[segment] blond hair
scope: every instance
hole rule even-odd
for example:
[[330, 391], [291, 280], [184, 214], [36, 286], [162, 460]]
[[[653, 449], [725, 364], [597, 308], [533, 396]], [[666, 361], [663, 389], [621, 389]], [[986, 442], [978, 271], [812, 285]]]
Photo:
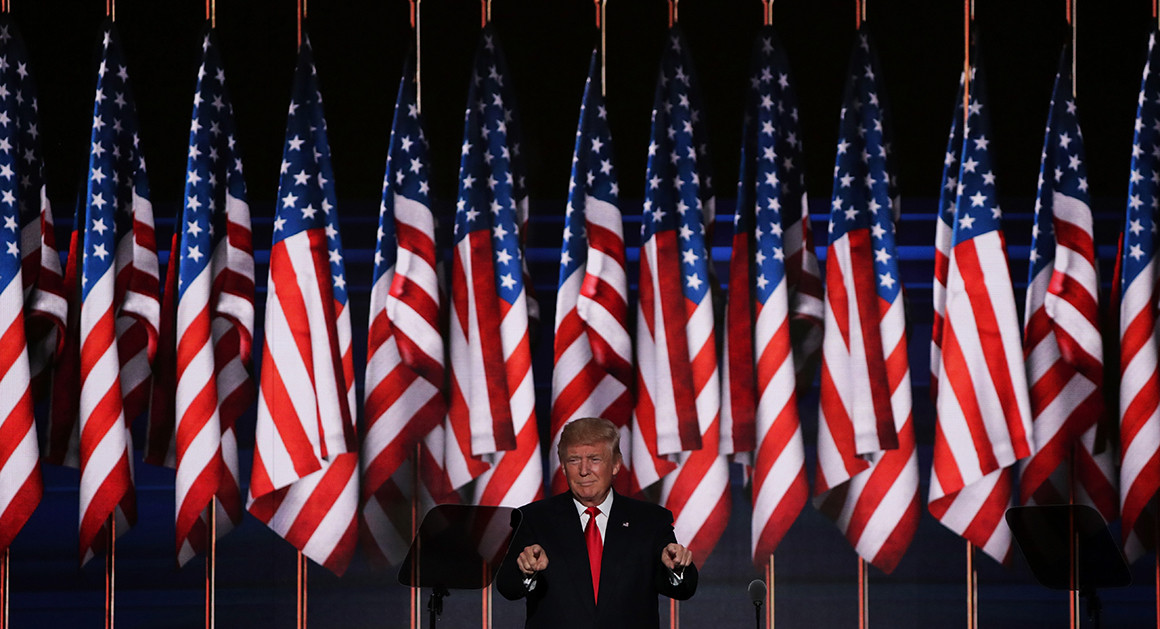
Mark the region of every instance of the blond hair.
[[567, 448], [576, 445], [587, 445], [608, 444], [612, 452], [615, 461], [620, 461], [622, 457], [619, 445], [620, 441], [619, 431], [613, 423], [606, 419], [595, 417], [587, 417], [572, 421], [565, 425], [561, 433], [557, 449], [557, 453], [560, 459], [564, 459]]

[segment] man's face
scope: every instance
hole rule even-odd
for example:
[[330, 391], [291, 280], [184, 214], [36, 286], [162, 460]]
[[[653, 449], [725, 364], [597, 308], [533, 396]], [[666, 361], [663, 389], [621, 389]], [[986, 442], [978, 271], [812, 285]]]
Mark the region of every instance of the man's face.
[[562, 462], [569, 487], [574, 497], [585, 506], [597, 506], [605, 499], [615, 477], [621, 467], [621, 461], [613, 455], [610, 443], [572, 445], [566, 449]]

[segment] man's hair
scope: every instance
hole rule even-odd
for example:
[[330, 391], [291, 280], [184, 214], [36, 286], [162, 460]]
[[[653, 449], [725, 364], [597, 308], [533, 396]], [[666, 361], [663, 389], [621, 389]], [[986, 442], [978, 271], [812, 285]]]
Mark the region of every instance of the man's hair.
[[575, 420], [565, 425], [561, 433], [557, 449], [558, 456], [563, 461], [568, 447], [576, 445], [587, 445], [608, 444], [612, 452], [615, 461], [620, 461], [622, 457], [619, 445], [620, 441], [619, 431], [613, 423], [606, 419], [595, 417], [588, 417]]

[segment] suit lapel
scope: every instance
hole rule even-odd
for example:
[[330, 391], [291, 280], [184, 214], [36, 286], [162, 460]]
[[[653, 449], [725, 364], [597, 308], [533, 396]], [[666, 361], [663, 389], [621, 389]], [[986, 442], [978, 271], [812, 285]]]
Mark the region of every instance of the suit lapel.
[[608, 565], [607, 558], [622, 557], [629, 553], [632, 533], [629, 509], [625, 498], [615, 493], [605, 532], [602, 556], [600, 582], [600, 592], [612, 593], [619, 587], [619, 582], [622, 571], [614, 569], [603, 569]]
[[[595, 609], [595, 603], [587, 547], [580, 524], [580, 520], [571, 494], [564, 494], [557, 506], [557, 520], [563, 524], [558, 532], [561, 552], [549, 556], [549, 562], [559, 561], [564, 564], [561, 572], [567, 583], [576, 584], [580, 597], [588, 609]], [[554, 555], [559, 555], [559, 559]]]

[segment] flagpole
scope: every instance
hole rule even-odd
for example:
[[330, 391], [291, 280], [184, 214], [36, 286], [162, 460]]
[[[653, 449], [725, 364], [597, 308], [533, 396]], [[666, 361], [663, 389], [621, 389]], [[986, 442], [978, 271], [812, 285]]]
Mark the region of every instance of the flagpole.
[[679, 629], [679, 602], [674, 599], [670, 599], [669, 603], [670, 611], [670, 629]]
[[421, 95], [421, 30], [420, 26], [421, 4], [421, 0], [411, 0], [411, 13], [412, 25], [415, 33], [416, 49], [415, 81], [416, 85], [416, 108], [417, 112], [421, 113], [421, 104], [422, 100]]
[[600, 36], [601, 87], [601, 97], [606, 96], [607, 82], [606, 45], [606, 10], [607, 0], [594, 0], [595, 10], [595, 20]]
[[0, 556], [0, 629], [7, 629], [9, 616], [9, 568], [10, 548], [6, 548]]
[[978, 629], [977, 606], [977, 574], [974, 563], [975, 549], [974, 545], [968, 540], [966, 546], [967, 570], [967, 625], [968, 629]]
[[105, 629], [113, 629], [115, 622], [115, 566], [116, 516], [115, 512], [108, 517], [106, 530], [107, 536], [106, 570], [105, 579]]
[[668, 17], [669, 27], [672, 28], [676, 24], [677, 20], [677, 10], [678, 12], [677, 4], [678, 0], [668, 0], [668, 8], [669, 12]]
[[[413, 450], [412, 469], [412, 481], [410, 507], [410, 515], [411, 525], [410, 529], [412, 540], [417, 536], [419, 524], [418, 501], [421, 466], [420, 454], [421, 450], [420, 442], [416, 442]], [[412, 587], [410, 591], [410, 629], [419, 629], [421, 602], [421, 588]], [[418, 568], [420, 561], [417, 555], [412, 562], [411, 571], [411, 583], [414, 585], [418, 583]]]
[[774, 600], [775, 602], [774, 591], [774, 554], [770, 553], [769, 558], [769, 562], [766, 569], [766, 581], [768, 585], [766, 595], [766, 617], [767, 629], [774, 629], [775, 623]]
[[209, 506], [208, 548], [206, 560], [205, 609], [205, 629], [214, 629], [216, 612], [216, 521], [217, 499], [215, 495]]
[[859, 629], [868, 629], [869, 624], [868, 613], [868, 573], [866, 561], [860, 556], [858, 558], [858, 606], [859, 612], [858, 625]]
[[297, 587], [296, 608], [296, 629], [306, 629], [307, 623], [307, 563], [306, 558], [302, 551], [298, 549], [296, 562], [297, 566], [297, 576], [296, 583]]

